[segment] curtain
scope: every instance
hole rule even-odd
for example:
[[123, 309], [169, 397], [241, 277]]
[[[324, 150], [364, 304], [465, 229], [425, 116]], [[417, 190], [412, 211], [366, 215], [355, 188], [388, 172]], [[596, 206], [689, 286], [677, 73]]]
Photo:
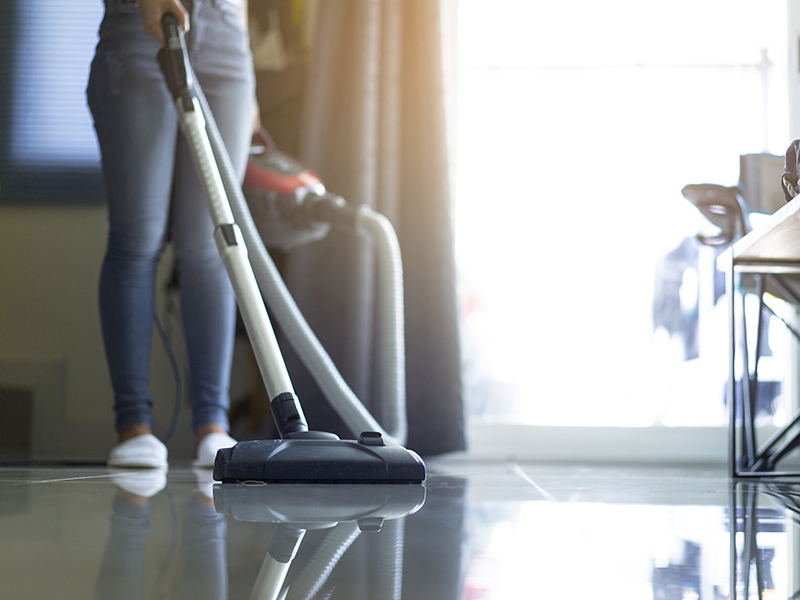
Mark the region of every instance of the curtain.
[[[409, 446], [424, 456], [465, 449], [450, 177], [450, 43], [450, 0], [325, 0], [318, 3], [299, 142], [299, 157], [320, 175], [328, 188], [354, 204], [364, 203], [388, 217], [396, 229], [403, 254], [406, 319], [407, 402], [409, 418]], [[284, 274], [291, 293], [351, 388], [377, 418], [381, 419], [374, 362], [377, 347], [375, 262], [369, 238], [333, 231], [322, 241], [295, 250], [285, 258]], [[293, 353], [287, 350], [286, 362], [312, 429], [325, 429], [352, 438]]]

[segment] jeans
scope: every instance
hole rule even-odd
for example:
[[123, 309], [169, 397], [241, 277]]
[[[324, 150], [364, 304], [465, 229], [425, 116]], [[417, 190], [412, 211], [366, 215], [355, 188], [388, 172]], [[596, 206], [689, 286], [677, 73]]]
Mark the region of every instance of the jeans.
[[[88, 103], [93, 116], [101, 154], [108, 203], [109, 235], [99, 285], [100, 314], [104, 343], [114, 396], [115, 428], [119, 430], [143, 422], [154, 428], [153, 399], [149, 390], [150, 353], [155, 306], [156, 268], [167, 241], [173, 244], [180, 285], [180, 307], [189, 368], [189, 389], [193, 432], [203, 425], [216, 424], [228, 429], [229, 383], [236, 319], [235, 296], [213, 239], [213, 226], [187, 144], [180, 133], [177, 114], [156, 59], [159, 43], [143, 31], [140, 13], [135, 0], [107, 0], [87, 89]], [[234, 165], [243, 178], [250, 141], [255, 92], [252, 59], [239, 0], [193, 0], [187, 43], [191, 64], [204, 91]]]

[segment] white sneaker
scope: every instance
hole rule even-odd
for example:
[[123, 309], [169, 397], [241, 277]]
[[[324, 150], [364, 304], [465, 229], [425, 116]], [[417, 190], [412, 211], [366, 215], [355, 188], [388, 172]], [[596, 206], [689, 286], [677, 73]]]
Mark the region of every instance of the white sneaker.
[[119, 488], [145, 498], [150, 498], [165, 488], [167, 484], [167, 471], [164, 469], [148, 469], [146, 470], [129, 470], [112, 472], [111, 479]]
[[198, 447], [197, 453], [197, 457], [193, 462], [193, 468], [213, 468], [215, 460], [218, 450], [232, 447], [237, 444], [236, 440], [227, 434], [215, 432], [207, 435], [202, 439]]
[[193, 471], [196, 481], [196, 490], [208, 499], [213, 501], [213, 489], [216, 482], [214, 480], [211, 472], [206, 468], [194, 468]]
[[167, 456], [167, 447], [157, 438], [151, 434], [144, 434], [129, 439], [112, 448], [106, 464], [110, 467], [132, 467], [164, 469], [168, 469]]

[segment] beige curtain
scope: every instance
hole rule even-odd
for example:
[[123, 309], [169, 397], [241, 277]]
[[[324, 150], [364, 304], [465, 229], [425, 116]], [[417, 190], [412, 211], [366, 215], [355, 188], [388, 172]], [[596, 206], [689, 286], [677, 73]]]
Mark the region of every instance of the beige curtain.
[[[410, 447], [427, 456], [465, 447], [456, 294], [450, 176], [451, 62], [452, 0], [324, 0], [317, 5], [312, 57], [309, 66], [299, 146], [300, 158], [319, 173], [329, 189], [353, 203], [367, 204], [391, 219], [400, 240], [405, 272], [407, 393]], [[286, 259], [284, 271], [289, 288], [349, 385], [380, 420], [373, 364], [376, 350], [375, 263], [369, 239], [335, 232], [322, 241], [293, 251]], [[295, 357], [289, 352], [286, 360], [312, 428], [348, 434]]]

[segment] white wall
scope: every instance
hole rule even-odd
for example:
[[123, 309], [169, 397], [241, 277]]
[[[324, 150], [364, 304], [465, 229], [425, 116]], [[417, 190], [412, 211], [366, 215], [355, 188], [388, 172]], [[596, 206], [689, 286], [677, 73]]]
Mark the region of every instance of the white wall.
[[800, 138], [800, 0], [787, 0], [788, 12], [788, 51], [789, 55], [788, 68], [789, 116], [790, 130], [790, 139]]
[[[114, 441], [111, 389], [104, 356], [98, 316], [97, 286], [107, 232], [105, 205], [67, 206], [0, 206], [0, 386], [14, 386], [34, 389], [32, 445], [34, 458], [88, 459], [103, 460]], [[151, 389], [155, 397], [159, 432], [166, 432], [174, 404], [174, 379], [161, 344], [157, 339], [154, 343]], [[170, 446], [172, 458], [189, 457], [191, 442], [186, 423], [188, 410], [183, 410], [180, 431]]]

